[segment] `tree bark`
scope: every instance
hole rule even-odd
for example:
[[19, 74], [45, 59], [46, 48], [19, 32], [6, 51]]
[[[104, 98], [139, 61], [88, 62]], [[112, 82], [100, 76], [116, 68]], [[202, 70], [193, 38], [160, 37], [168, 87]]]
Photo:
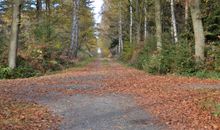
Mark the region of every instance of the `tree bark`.
[[172, 23], [172, 30], [173, 34], [172, 32], [174, 38], [174, 42], [177, 43], [178, 41], [177, 28], [176, 23], [175, 10], [174, 4], [174, 0], [170, 0], [171, 9]]
[[119, 5], [119, 47], [118, 51], [120, 51], [118, 53], [120, 54], [123, 50], [123, 41], [122, 36], [123, 38], [122, 33], [122, 9], [121, 11], [122, 5], [120, 0]]
[[161, 11], [160, 0], [155, 0], [155, 16], [156, 30], [157, 45], [158, 52], [159, 51], [162, 49], [162, 30], [161, 15]]
[[147, 6], [145, 2], [144, 5], [145, 3], [144, 8], [144, 41], [146, 41], [148, 33], [147, 26], [147, 7], [145, 6]]
[[136, 38], [137, 42], [136, 40], [137, 44], [140, 42], [140, 25], [141, 27], [140, 21], [141, 23], [140, 18], [140, 5], [139, 0], [136, 0], [136, 14], [137, 20], [137, 24], [136, 28], [137, 26]]
[[10, 43], [9, 50], [9, 58], [8, 56], [9, 67], [13, 69], [16, 67], [16, 60], [17, 54], [18, 38], [19, 29], [20, 19], [20, 12], [22, 0], [13, 0], [13, 14], [12, 18], [11, 33]]
[[49, 13], [50, 11], [50, 0], [46, 0], [45, 4], [46, 2], [46, 9]]
[[133, 38], [133, 13], [132, 0], [130, 0], [130, 39], [129, 37], [130, 41], [130, 44], [133, 43], [132, 36]]
[[185, 0], [185, 24], [187, 27], [189, 16], [189, 0]]
[[73, 0], [73, 9], [72, 16], [73, 14], [72, 23], [72, 30], [71, 39], [71, 43], [69, 53], [69, 58], [77, 58], [78, 49], [79, 47], [79, 42], [78, 44], [79, 40], [79, 15], [78, 17], [79, 13], [78, 15], [79, 11], [79, 8], [80, 0]]
[[195, 54], [196, 60], [197, 62], [201, 62], [205, 60], [204, 50], [205, 46], [205, 41], [203, 25], [201, 17], [200, 4], [200, 0], [190, 0], [190, 7], [191, 13], [193, 24], [194, 33], [195, 41]]
[[37, 15], [37, 19], [39, 19], [40, 13], [41, 15], [42, 5], [42, 0], [37, 0], [36, 3]]

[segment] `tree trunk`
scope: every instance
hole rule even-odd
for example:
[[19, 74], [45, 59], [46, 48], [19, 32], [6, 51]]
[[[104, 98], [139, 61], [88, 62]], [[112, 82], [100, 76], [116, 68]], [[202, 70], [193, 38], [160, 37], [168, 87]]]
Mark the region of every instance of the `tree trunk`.
[[185, 24], [187, 27], [189, 16], [189, 0], [185, 0]]
[[204, 34], [203, 25], [201, 17], [200, 4], [200, 0], [191, 0], [190, 3], [191, 14], [193, 23], [194, 34], [195, 40], [195, 54], [196, 60], [197, 62], [201, 62], [205, 60], [204, 52], [205, 44], [205, 39]]
[[9, 56], [8, 61], [9, 63], [9, 67], [13, 69], [16, 67], [16, 60], [17, 54], [18, 38], [19, 29], [20, 19], [20, 12], [21, 4], [21, 0], [13, 0], [13, 14], [12, 18], [11, 33], [10, 43], [9, 50]]
[[133, 35], [133, 13], [132, 0], [130, 0], [130, 39], [129, 37], [130, 41], [130, 45], [133, 41], [132, 39]]
[[172, 23], [172, 30], [173, 34], [172, 32], [174, 38], [174, 42], [177, 43], [178, 41], [177, 29], [176, 22], [175, 13], [174, 0], [170, 0], [171, 9]]
[[49, 13], [50, 11], [50, 0], [46, 0], [45, 4], [46, 2], [46, 9]]
[[79, 8], [80, 0], [73, 0], [73, 9], [72, 16], [73, 14], [72, 23], [72, 30], [71, 39], [71, 43], [69, 53], [69, 57], [72, 58], [77, 58], [78, 49], [79, 47], [79, 42], [78, 44], [79, 40], [79, 15], [78, 17], [79, 13], [78, 15], [79, 11]]
[[122, 10], [121, 12], [122, 5], [120, 0], [119, 5], [119, 51], [118, 49], [119, 53], [120, 54], [123, 50], [123, 41], [122, 36], [123, 38], [122, 33]]
[[156, 30], [157, 45], [158, 52], [159, 51], [162, 49], [162, 30], [161, 15], [161, 11], [160, 0], [155, 0], [155, 16]]
[[36, 3], [37, 14], [37, 18], [38, 20], [41, 14], [42, 6], [42, 0], [37, 0]]
[[147, 10], [146, 3], [143, 4], [145, 4], [144, 7], [144, 41], [146, 41], [148, 33], [147, 26]]
[[136, 14], [137, 20], [137, 24], [136, 28], [137, 26], [136, 38], [137, 42], [136, 40], [137, 44], [140, 42], [140, 25], [141, 27], [140, 22], [141, 22], [140, 19], [140, 5], [139, 0], [136, 0]]

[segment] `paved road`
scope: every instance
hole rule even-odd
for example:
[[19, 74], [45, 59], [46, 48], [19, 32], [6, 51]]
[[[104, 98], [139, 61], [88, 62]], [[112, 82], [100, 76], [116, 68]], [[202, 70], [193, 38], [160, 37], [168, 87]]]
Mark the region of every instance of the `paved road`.
[[164, 128], [155, 121], [154, 118], [139, 108], [137, 106], [134, 102], [131, 97], [120, 95], [108, 95], [102, 96], [80, 95], [76, 95], [74, 96], [66, 97], [47, 104], [54, 112], [64, 117], [64, 119], [60, 127], [61, 130], [158, 130]]
[[[88, 67], [87, 69], [71, 74], [70, 75], [58, 78], [52, 78], [48, 79], [48, 85], [43, 84], [39, 86], [39, 83], [34, 83], [28, 87], [24, 87], [24, 90], [20, 91], [22, 93], [16, 92], [18, 98], [36, 102], [45, 105], [57, 115], [61, 116], [63, 119], [59, 128], [61, 130], [156, 130], [165, 129], [166, 127], [160, 123], [158, 123], [157, 119], [146, 112], [139, 107], [137, 105], [131, 96], [127, 95], [117, 94], [112, 93], [100, 96], [96, 96], [92, 94], [76, 94], [66, 95], [61, 92], [57, 91], [50, 91], [51, 89], [80, 90], [89, 90], [96, 89], [103, 86], [100, 84], [100, 80], [107, 79], [106, 74], [107, 76], [112, 69], [118, 69], [116, 65], [116, 67], [108, 61], [104, 61], [98, 60]], [[107, 63], [110, 69], [105, 67]], [[46, 89], [50, 89], [49, 91]]]

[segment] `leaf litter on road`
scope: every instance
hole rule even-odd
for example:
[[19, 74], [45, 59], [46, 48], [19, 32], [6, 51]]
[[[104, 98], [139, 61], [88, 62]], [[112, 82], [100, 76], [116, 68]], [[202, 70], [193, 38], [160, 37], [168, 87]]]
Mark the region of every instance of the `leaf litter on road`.
[[[32, 97], [44, 96], [46, 93], [53, 92], [60, 92], [64, 95], [82, 94], [84, 93], [96, 95], [102, 95], [111, 93], [120, 94], [131, 95], [135, 98], [138, 105], [168, 125], [172, 129], [220, 129], [220, 117], [213, 114], [213, 106], [209, 107], [205, 107], [208, 100], [213, 100], [217, 106], [220, 102], [220, 90], [212, 87], [205, 88], [201, 87], [195, 89], [191, 86], [201, 86], [201, 84], [204, 86], [220, 86], [220, 80], [212, 80], [208, 79], [204, 80], [196, 78], [181, 77], [175, 76], [157, 76], [149, 75], [141, 71], [121, 65], [115, 62], [113, 62], [102, 64], [101, 61], [97, 61], [84, 68], [72, 71], [71, 70], [58, 74], [37, 78], [10, 80], [4, 80], [0, 81], [0, 99], [13, 99], [13, 97], [18, 97], [18, 93], [23, 94], [25, 98], [30, 95], [36, 95]], [[36, 128], [47, 128], [46, 126], [52, 126], [53, 122], [57, 122], [49, 111], [45, 108], [32, 103], [26, 102], [24, 106], [24, 109], [12, 115], [16, 115], [14, 120], [18, 121], [17, 126], [13, 126], [13, 123], [9, 123], [7, 127]], [[1, 103], [1, 110], [5, 111], [0, 113], [0, 120], [6, 121], [7, 113], [13, 113], [13, 111], [19, 111], [12, 105], [18, 105], [23, 104], [19, 101], [8, 101]], [[80, 84], [89, 84], [95, 86], [99, 86], [94, 89], [84, 88], [83, 89], [71, 87], [69, 86], [78, 85]], [[27, 118], [32, 120], [30, 122], [27, 126], [19, 122]], [[23, 114], [27, 111], [31, 111], [32, 114]], [[102, 77], [98, 81], [92, 79], [94, 78]], [[84, 80], [77, 80], [76, 77], [80, 77]], [[24, 90], [30, 93], [22, 93]], [[89, 75], [90, 78], [86, 79]], [[36, 118], [31, 118], [33, 116]]]

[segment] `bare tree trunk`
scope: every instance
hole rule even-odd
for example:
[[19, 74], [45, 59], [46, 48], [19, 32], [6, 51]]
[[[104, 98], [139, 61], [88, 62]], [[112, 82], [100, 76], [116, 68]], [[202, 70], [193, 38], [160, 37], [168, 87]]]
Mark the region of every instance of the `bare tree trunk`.
[[37, 19], [39, 19], [40, 13], [41, 15], [42, 5], [42, 0], [37, 0], [36, 3], [37, 15]]
[[199, 62], [204, 61], [205, 59], [204, 51], [205, 45], [205, 41], [203, 25], [201, 17], [200, 4], [200, 0], [191, 0], [190, 3], [191, 14], [192, 18], [194, 31], [195, 43], [195, 51], [196, 61]]
[[20, 19], [20, 12], [21, 4], [21, 0], [13, 0], [13, 14], [12, 19], [11, 34], [10, 42], [9, 51], [9, 58], [8, 56], [9, 67], [13, 69], [16, 67], [16, 60], [17, 54], [18, 38], [19, 29]]
[[46, 2], [46, 9], [49, 13], [50, 11], [50, 0], [46, 0], [45, 4]]
[[130, 36], [129, 40], [130, 38], [130, 43], [134, 42], [133, 41], [132, 39], [133, 35], [133, 13], [132, 0], [130, 0]]
[[122, 8], [121, 10], [122, 6], [121, 1], [119, 3], [119, 55], [123, 50], [123, 41], [122, 36], [123, 38], [122, 31]]
[[175, 10], [174, 7], [175, 9], [174, 4], [174, 0], [170, 0], [171, 9], [172, 23], [172, 30], [173, 34], [172, 32], [174, 38], [174, 42], [177, 43], [178, 41], [177, 29], [176, 22], [175, 14]]
[[140, 22], [141, 22], [140, 19], [140, 5], [139, 0], [136, 0], [136, 10], [137, 24], [137, 30], [136, 35], [137, 45], [140, 41], [140, 25], [141, 27]]
[[72, 30], [71, 39], [71, 43], [69, 53], [69, 57], [72, 58], [77, 58], [77, 56], [79, 45], [79, 37], [78, 39], [79, 35], [79, 15], [78, 17], [79, 13], [78, 15], [79, 11], [79, 8], [80, 0], [73, 0], [73, 9], [72, 16], [73, 14], [72, 25]]
[[147, 10], [146, 3], [143, 4], [145, 4], [144, 7], [144, 41], [146, 41], [148, 33], [147, 28]]
[[185, 25], [189, 24], [188, 23], [189, 15], [189, 0], [185, 0]]
[[161, 15], [161, 11], [160, 0], [155, 0], [155, 16], [156, 30], [157, 45], [157, 49], [160, 51], [162, 48], [162, 30]]

